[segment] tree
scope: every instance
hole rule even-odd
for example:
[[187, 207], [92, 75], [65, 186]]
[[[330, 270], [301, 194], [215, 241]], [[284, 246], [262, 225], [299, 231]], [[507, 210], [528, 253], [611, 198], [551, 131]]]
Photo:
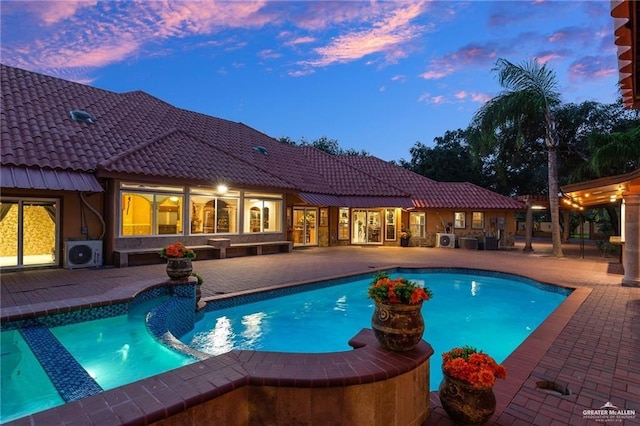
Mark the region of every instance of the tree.
[[426, 177], [439, 181], [452, 182], [470, 182], [482, 186], [487, 184], [481, 169], [473, 160], [466, 139], [466, 131], [460, 129], [453, 131], [446, 131], [444, 136], [434, 138], [435, 146], [429, 147], [418, 141], [410, 149], [411, 161], [400, 160], [400, 166]]
[[[553, 109], [560, 103], [560, 95], [557, 91], [558, 82], [554, 72], [535, 60], [516, 65], [500, 57], [492, 71], [498, 73], [499, 83], [505, 90], [482, 106], [474, 116], [472, 124], [481, 139], [490, 144], [499, 142], [498, 134], [505, 128], [517, 130], [513, 142], [518, 145], [523, 145], [523, 128], [528, 125], [539, 123], [544, 128], [543, 139], [547, 152], [547, 166], [548, 190], [552, 227], [553, 256], [563, 257], [561, 238], [558, 196], [558, 164], [557, 160], [558, 138], [557, 127]], [[537, 141], [526, 141], [531, 144]]]
[[289, 136], [284, 136], [279, 139], [280, 142], [291, 145], [304, 146], [310, 146], [320, 150], [331, 155], [340, 156], [367, 156], [370, 154], [365, 150], [358, 151], [353, 148], [345, 149], [341, 148], [337, 140], [328, 138], [325, 136], [320, 137], [320, 138], [310, 142], [303, 137], [299, 142], [295, 142]]

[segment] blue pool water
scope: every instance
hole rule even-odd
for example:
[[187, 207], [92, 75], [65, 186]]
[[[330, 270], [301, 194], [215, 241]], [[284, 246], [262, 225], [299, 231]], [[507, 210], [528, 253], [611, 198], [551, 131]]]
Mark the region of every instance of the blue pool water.
[[[160, 297], [140, 304], [130, 309], [128, 314], [50, 328], [51, 333], [94, 379], [102, 389], [106, 390], [161, 373], [194, 362], [193, 358], [173, 351], [157, 341], [148, 333], [145, 323], [145, 316], [151, 309], [168, 298]], [[26, 343], [19, 330], [2, 331], [2, 357], [0, 367], [2, 378], [0, 393], [1, 408], [0, 423], [2, 423], [63, 404], [64, 401], [41, 366], [37, 358]], [[17, 358], [20, 362], [14, 367]]]
[[97, 383], [105, 390], [110, 389], [192, 363], [196, 360], [174, 351], [159, 343], [148, 333], [145, 323], [145, 317], [148, 312], [166, 298], [160, 298], [142, 304], [131, 310], [128, 315], [124, 315], [52, 328], [51, 331]]
[[[204, 352], [215, 355], [235, 349], [316, 353], [351, 350], [347, 342], [363, 328], [370, 328], [373, 303], [367, 296], [370, 278], [347, 283], [207, 312], [191, 332], [181, 337], [182, 342]], [[489, 275], [445, 272], [392, 274], [425, 283], [434, 292], [434, 298], [424, 304], [422, 310], [425, 321], [424, 339], [431, 344], [435, 352], [431, 360], [430, 389], [436, 390], [441, 380], [441, 354], [453, 347], [467, 345], [475, 346], [502, 362], [569, 294], [564, 291], [553, 291], [518, 280]]]
[[64, 404], [64, 400], [60, 396], [20, 333], [16, 330], [10, 330], [0, 332], [1, 359], [0, 364], [1, 383], [0, 406], [0, 424], [38, 411]]

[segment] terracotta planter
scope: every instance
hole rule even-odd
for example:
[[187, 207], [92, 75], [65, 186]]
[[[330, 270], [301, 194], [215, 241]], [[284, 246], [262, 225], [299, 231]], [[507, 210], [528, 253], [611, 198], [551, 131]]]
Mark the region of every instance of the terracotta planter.
[[191, 274], [193, 270], [192, 265], [192, 259], [184, 257], [182, 258], [167, 258], [167, 263], [166, 272], [170, 279], [175, 280], [186, 280]]
[[492, 387], [477, 388], [465, 381], [459, 380], [449, 376], [443, 372], [443, 379], [439, 388], [439, 396], [442, 406], [449, 416], [456, 424], [467, 425], [482, 425], [487, 423], [495, 412], [496, 406], [496, 399]]
[[386, 304], [375, 302], [375, 307], [372, 319], [372, 328], [376, 337], [381, 344], [387, 348], [394, 351], [407, 351], [412, 349], [421, 341], [424, 331], [424, 321], [421, 313], [422, 303], [416, 304]]

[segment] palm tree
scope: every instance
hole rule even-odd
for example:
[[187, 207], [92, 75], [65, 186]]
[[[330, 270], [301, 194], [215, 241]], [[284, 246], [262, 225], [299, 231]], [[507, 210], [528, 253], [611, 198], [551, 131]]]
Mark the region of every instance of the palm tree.
[[557, 161], [558, 135], [553, 110], [560, 102], [560, 95], [557, 91], [558, 83], [554, 72], [535, 60], [516, 65], [500, 57], [492, 71], [497, 72], [499, 83], [505, 90], [482, 106], [474, 116], [472, 124], [483, 144], [501, 144], [501, 133], [516, 129], [517, 133], [517, 143], [521, 145], [525, 143], [523, 130], [536, 123], [543, 127], [543, 138], [547, 151], [548, 189], [552, 226], [553, 256], [563, 257], [561, 241], [558, 195], [558, 170]]

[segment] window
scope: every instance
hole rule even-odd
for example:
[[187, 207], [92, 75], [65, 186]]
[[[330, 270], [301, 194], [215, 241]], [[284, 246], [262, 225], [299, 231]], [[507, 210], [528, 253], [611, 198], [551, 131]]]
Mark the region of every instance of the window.
[[121, 218], [120, 235], [127, 236], [173, 235], [183, 234], [183, 222], [184, 188], [180, 187], [166, 187], [149, 185], [121, 184], [121, 194], [120, 198]]
[[426, 215], [425, 212], [411, 212], [409, 216], [409, 229], [411, 232], [413, 237], [424, 238], [425, 236]]
[[245, 193], [244, 200], [244, 232], [249, 233], [276, 232], [282, 232], [283, 206], [282, 196], [278, 194]]
[[345, 207], [339, 209], [338, 237], [338, 240], [349, 240], [349, 208], [343, 208]]
[[458, 229], [462, 229], [466, 228], [466, 214], [463, 212], [455, 212], [454, 215], [454, 228]]
[[472, 215], [472, 229], [484, 229], [484, 212], [473, 212]]
[[199, 189], [193, 189], [190, 198], [190, 226], [191, 234], [237, 233], [238, 233], [238, 222], [239, 192], [226, 190], [222, 196], [215, 192]]
[[386, 209], [385, 214], [385, 240], [396, 240], [396, 213], [395, 209]]

